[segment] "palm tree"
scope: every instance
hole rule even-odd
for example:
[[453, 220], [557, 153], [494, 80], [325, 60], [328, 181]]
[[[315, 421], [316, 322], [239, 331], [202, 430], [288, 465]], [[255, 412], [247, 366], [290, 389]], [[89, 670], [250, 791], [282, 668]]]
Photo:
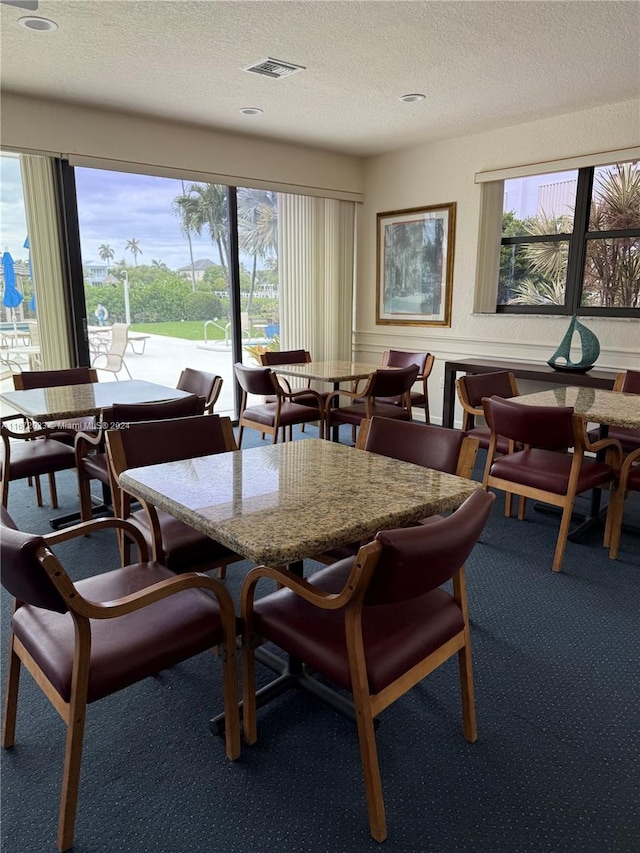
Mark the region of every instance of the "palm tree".
[[163, 271], [168, 269], [167, 265], [164, 262], [157, 259], [152, 259], [151, 266], [155, 269], [163, 270]]
[[115, 252], [112, 247], [108, 244], [101, 244], [98, 250], [100, 258], [107, 263], [108, 269], [109, 272], [110, 261], [115, 257]]
[[253, 256], [250, 290], [248, 299], [247, 310], [250, 313], [255, 287], [258, 258], [265, 260], [277, 260], [277, 238], [278, 216], [277, 193], [273, 191], [254, 189], [240, 189], [237, 194], [238, 204], [238, 236], [240, 248], [246, 253]]
[[[640, 307], [640, 242], [636, 236], [616, 236], [602, 239], [593, 238], [588, 240], [582, 289], [582, 304], [597, 307]], [[637, 228], [640, 224], [638, 213], [640, 206], [640, 165], [627, 162], [596, 171], [588, 227], [589, 232], [611, 232]], [[535, 243], [525, 246], [523, 253], [533, 277], [525, 280], [515, 287], [516, 296], [509, 300], [509, 304], [564, 304], [564, 291], [567, 275], [568, 239], [560, 241]], [[544, 213], [525, 222], [527, 233], [538, 236], [553, 234], [570, 234], [574, 227], [571, 219], [564, 216], [549, 218]]]
[[125, 249], [130, 251], [134, 257], [135, 266], [137, 266], [137, 256], [143, 253], [139, 246], [139, 240], [133, 238], [128, 240], [126, 244]]
[[181, 226], [183, 233], [188, 237], [191, 230], [200, 236], [205, 228], [209, 231], [212, 241], [216, 244], [220, 260], [227, 282], [229, 281], [228, 270], [229, 266], [228, 257], [228, 209], [227, 188], [221, 185], [207, 184], [191, 184], [183, 194], [173, 200], [173, 210], [181, 219]]

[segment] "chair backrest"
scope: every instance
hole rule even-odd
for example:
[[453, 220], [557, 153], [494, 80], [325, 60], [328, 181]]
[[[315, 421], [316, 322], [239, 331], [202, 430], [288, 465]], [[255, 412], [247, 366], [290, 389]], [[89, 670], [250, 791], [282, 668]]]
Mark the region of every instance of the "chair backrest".
[[112, 355], [123, 356], [125, 352], [128, 341], [128, 331], [130, 327], [130, 324], [122, 323], [115, 323], [112, 325], [111, 336], [111, 342], [109, 347], [108, 354]]
[[463, 566], [482, 532], [495, 497], [492, 493], [478, 489], [451, 516], [436, 520], [427, 525], [379, 532], [374, 538], [384, 546], [364, 597], [365, 606], [382, 604], [386, 605], [419, 597], [435, 589], [453, 577]]
[[260, 358], [262, 366], [288, 364], [311, 363], [311, 358], [310, 353], [302, 348], [297, 350], [279, 351], [267, 351], [260, 354]]
[[205, 410], [211, 412], [220, 394], [223, 383], [223, 379], [218, 375], [188, 367], [182, 370], [176, 388], [204, 398], [205, 402], [204, 406]]
[[366, 387], [362, 392], [362, 396], [387, 397], [400, 396], [408, 393], [415, 381], [418, 374], [418, 365], [412, 364], [405, 368], [395, 369], [378, 369], [372, 374]]
[[461, 402], [476, 409], [482, 409], [482, 399], [486, 397], [498, 396], [504, 399], [509, 399], [519, 395], [514, 375], [506, 371], [461, 376], [457, 381], [456, 385]]
[[272, 395], [277, 392], [277, 383], [274, 384], [272, 370], [268, 367], [258, 367], [254, 368], [245, 366], [237, 362], [234, 366], [235, 375], [243, 391], [248, 394], [261, 395]]
[[573, 446], [575, 442], [573, 407], [537, 406], [524, 405], [497, 397], [483, 399], [485, 417], [491, 429], [499, 435], [532, 447], [550, 450], [562, 450]]
[[457, 474], [460, 453], [467, 434], [459, 430], [373, 416], [370, 421], [364, 421], [361, 426], [356, 445], [360, 449], [452, 474]]
[[5, 513], [2, 518], [0, 545], [1, 560], [0, 565], [0, 575], [2, 586], [18, 601], [37, 607], [62, 613], [66, 612], [68, 608], [62, 596], [37, 557], [38, 550], [45, 547], [45, 540], [40, 536], [24, 533], [15, 529], [12, 519]]
[[125, 469], [181, 460], [219, 453], [237, 449], [230, 419], [216, 415], [201, 415], [176, 419], [148, 421], [133, 423], [126, 429], [118, 430], [110, 430], [106, 433], [108, 453], [114, 471], [118, 475]]
[[83, 367], [66, 369], [35, 371], [24, 371], [13, 376], [14, 388], [18, 390], [57, 387], [69, 385], [89, 384], [98, 381], [97, 372], [94, 368]]
[[193, 394], [188, 396], [171, 400], [146, 403], [114, 403], [110, 408], [110, 416], [102, 419], [125, 424], [144, 421], [181, 418], [203, 414], [205, 402], [203, 397]]
[[428, 360], [431, 360], [431, 366], [433, 362], [433, 357], [428, 353], [422, 353], [408, 352], [390, 349], [384, 352], [381, 363], [383, 367], [397, 367], [395, 368], [407, 367], [414, 364], [419, 368], [418, 376], [424, 376]]
[[627, 370], [625, 373], [619, 374], [616, 380], [616, 387], [618, 384], [618, 379], [620, 379], [620, 388], [615, 388], [615, 390], [620, 390], [626, 393], [631, 393], [640, 394], [640, 371]]

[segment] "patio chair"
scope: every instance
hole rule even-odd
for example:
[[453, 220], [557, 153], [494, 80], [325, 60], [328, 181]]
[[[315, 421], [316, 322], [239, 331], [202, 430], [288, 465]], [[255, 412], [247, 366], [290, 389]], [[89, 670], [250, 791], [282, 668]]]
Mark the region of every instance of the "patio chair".
[[[461, 694], [464, 738], [472, 744], [477, 738], [474, 692], [464, 564], [482, 532], [495, 497], [476, 490], [453, 515], [424, 526], [378, 532], [374, 541], [362, 547], [356, 555], [319, 571], [306, 580], [288, 571], [262, 566], [248, 573], [242, 586], [243, 650], [243, 712], [245, 741], [252, 745], [257, 739], [254, 648], [262, 641], [272, 642], [317, 673], [353, 694], [371, 835], [379, 843], [388, 836], [375, 733], [375, 717], [452, 656], [457, 654]], [[271, 578], [284, 588], [258, 599], [254, 594], [260, 578]], [[450, 578], [453, 582], [451, 592], [441, 588]]]
[[129, 324], [118, 323], [114, 323], [111, 329], [111, 340], [108, 350], [104, 353], [98, 353], [92, 361], [92, 365], [98, 369], [113, 373], [116, 379], [119, 379], [118, 374], [123, 368], [130, 380], [132, 378], [128, 368], [124, 359], [125, 352], [128, 344], [128, 336]]
[[[232, 597], [219, 581], [193, 572], [178, 577], [157, 562], [149, 561], [146, 545], [138, 530], [121, 519], [102, 519], [82, 524], [59, 533], [40, 536], [17, 531], [9, 515], [2, 513], [1, 559], [2, 585], [16, 599], [9, 637], [10, 654], [6, 683], [3, 748], [14, 747], [20, 672], [23, 664], [61, 717], [67, 728], [57, 839], [58, 851], [66, 851], [73, 846], [79, 789], [85, 721], [88, 705], [215, 647], [219, 649], [223, 672], [223, 692], [226, 721], [226, 755], [233, 761], [241, 753], [235, 664], [236, 622]], [[74, 583], [50, 547], [106, 528], [115, 528], [136, 538], [140, 561]], [[128, 749], [119, 738], [115, 720], [112, 749]], [[140, 710], [141, 723], [150, 714], [149, 706]], [[108, 754], [98, 770], [104, 776]], [[165, 691], [164, 701], [170, 701], [172, 691]], [[28, 799], [22, 805], [31, 808]]]

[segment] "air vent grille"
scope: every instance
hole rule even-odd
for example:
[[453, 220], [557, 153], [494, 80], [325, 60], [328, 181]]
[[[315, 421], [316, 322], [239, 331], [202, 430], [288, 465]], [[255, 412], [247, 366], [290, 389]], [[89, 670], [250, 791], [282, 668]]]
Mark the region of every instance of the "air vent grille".
[[279, 79], [290, 76], [301, 71], [306, 70], [304, 66], [294, 64], [269, 57], [242, 68], [243, 71], [257, 74], [274, 79]]

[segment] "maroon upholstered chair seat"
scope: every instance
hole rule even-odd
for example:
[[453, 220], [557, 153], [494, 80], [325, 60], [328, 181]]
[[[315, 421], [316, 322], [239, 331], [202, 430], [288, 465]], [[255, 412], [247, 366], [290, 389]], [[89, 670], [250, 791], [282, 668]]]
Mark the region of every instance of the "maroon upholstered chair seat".
[[[310, 410], [310, 406], [289, 402], [282, 402], [278, 421], [280, 426], [288, 426], [303, 423], [308, 423], [319, 420], [319, 414], [317, 408], [317, 397], [316, 400], [316, 408]], [[255, 405], [245, 409], [244, 415], [255, 423], [264, 425], [273, 428], [276, 421], [276, 414], [275, 403], [266, 403]]]
[[[373, 718], [453, 655], [458, 657], [465, 737], [471, 742], [477, 740], [464, 566], [486, 522], [494, 497], [480, 490], [471, 495], [453, 515], [422, 526], [379, 532], [374, 541], [361, 548], [357, 555], [316, 573], [306, 582], [289, 573], [261, 566], [246, 575], [242, 591], [242, 614], [245, 626], [243, 647], [244, 669], [244, 728], [247, 744], [257, 739], [253, 638], [260, 636], [277, 644], [291, 655], [353, 694], [372, 838], [382, 842], [387, 835]], [[255, 601], [256, 585], [264, 577], [281, 582], [280, 590]], [[452, 592], [441, 589], [446, 582], [452, 581]]]
[[11, 446], [9, 474], [11, 480], [22, 479], [39, 474], [59, 471], [74, 467], [75, 461], [73, 448], [59, 441], [48, 438], [38, 438], [32, 441], [16, 443]]
[[[561, 495], [567, 492], [572, 465], [572, 455], [542, 449], [534, 448], [526, 451], [520, 451], [510, 455], [498, 456], [493, 463], [490, 470], [491, 476], [508, 480], [512, 482], [538, 489], [543, 489]], [[611, 466], [586, 457], [582, 463], [577, 481], [577, 494], [610, 482], [612, 477]]]
[[372, 401], [368, 409], [366, 403], [358, 403], [348, 406], [342, 406], [338, 409], [331, 411], [331, 420], [343, 423], [359, 425], [364, 418], [371, 417], [377, 417], [407, 421], [411, 420], [411, 415], [408, 410], [402, 408], [392, 403], [384, 403], [377, 400]]
[[[376, 694], [465, 628], [461, 608], [449, 594], [439, 588], [407, 601], [363, 607], [362, 629], [369, 687]], [[346, 690], [352, 690], [345, 633], [344, 610], [323, 611], [320, 619], [317, 607], [285, 588], [254, 603], [255, 630], [299, 658]], [[343, 589], [356, 558], [351, 557], [317, 572], [308, 580], [312, 585], [326, 592], [337, 593]]]
[[[136, 612], [112, 619], [91, 619], [91, 643], [87, 702], [95, 701], [221, 643], [223, 639], [218, 602], [202, 590], [187, 589]], [[13, 631], [64, 701], [70, 701], [74, 642], [74, 624], [70, 613], [59, 613], [41, 608], [24, 605], [17, 610], [12, 621]], [[169, 569], [156, 562], [134, 564], [77, 582], [74, 586], [83, 597], [94, 601], [113, 601], [175, 576]]]

